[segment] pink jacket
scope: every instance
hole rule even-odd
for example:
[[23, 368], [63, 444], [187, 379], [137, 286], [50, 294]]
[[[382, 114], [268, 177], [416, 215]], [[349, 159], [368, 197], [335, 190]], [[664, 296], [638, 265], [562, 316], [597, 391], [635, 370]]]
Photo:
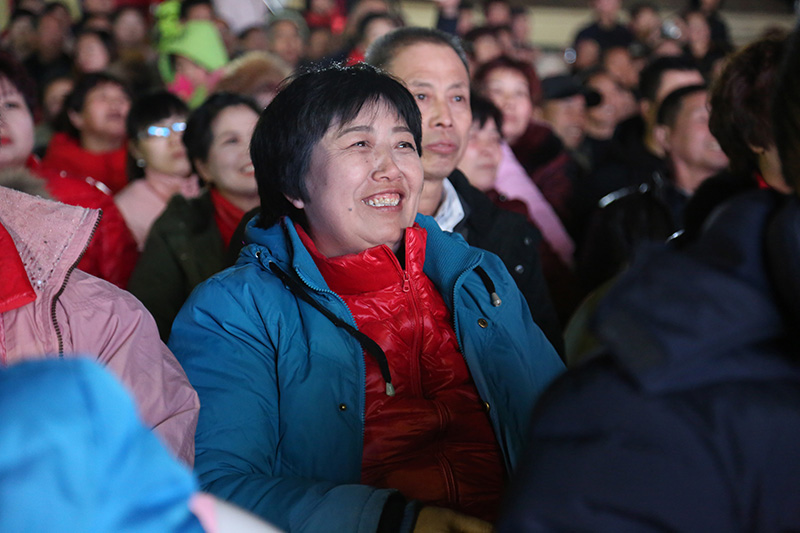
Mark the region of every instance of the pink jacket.
[[143, 420], [158, 433], [170, 449], [187, 464], [192, 465], [194, 457], [194, 435], [199, 409], [199, 401], [184, 372], [169, 349], [160, 341], [154, 320], [137, 299], [111, 284], [75, 269], [94, 232], [100, 217], [99, 211], [61, 204], [0, 187], [0, 279], [5, 280], [0, 286], [0, 365], [10, 365], [18, 361], [40, 357], [57, 357], [91, 354], [112, 371], [133, 395]]

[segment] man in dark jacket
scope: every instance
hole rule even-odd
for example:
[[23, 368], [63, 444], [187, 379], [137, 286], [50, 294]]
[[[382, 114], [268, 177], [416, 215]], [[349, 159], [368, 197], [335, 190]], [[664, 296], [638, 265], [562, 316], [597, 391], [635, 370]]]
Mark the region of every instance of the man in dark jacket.
[[666, 153], [667, 166], [664, 171], [656, 172], [644, 183], [617, 191], [604, 197], [587, 230], [586, 238], [579, 257], [578, 271], [587, 289], [593, 289], [619, 272], [629, 262], [640, 243], [647, 241], [663, 241], [682, 228], [683, 211], [690, 197], [702, 182], [726, 168], [728, 160], [709, 130], [709, 112], [707, 106], [707, 89], [700, 84], [677, 89], [666, 97], [659, 110], [655, 134]]
[[499, 531], [554, 530], [787, 531], [800, 529], [800, 457], [796, 450], [800, 431], [800, 337], [796, 326], [800, 313], [800, 231], [800, 149], [800, 31], [796, 31], [776, 94], [775, 135], [785, 175], [793, 182], [795, 194], [784, 197], [772, 191], [758, 191], [739, 196], [715, 210], [698, 237], [681, 248], [651, 244], [610, 292], [598, 311], [595, 332], [604, 346], [603, 352], [555, 384], [542, 398], [534, 413], [528, 461], [512, 492]]
[[456, 38], [436, 30], [417, 28], [403, 28], [387, 35], [375, 42], [367, 51], [366, 62], [387, 71], [401, 80], [415, 97], [422, 115], [424, 184], [419, 210], [422, 214], [433, 216], [442, 229], [460, 233], [470, 245], [485, 249], [496, 254], [502, 259], [527, 301], [533, 318], [559, 353], [563, 353], [563, 336], [543, 275], [538, 250], [541, 233], [521, 215], [497, 208], [483, 193], [471, 186], [456, 167], [465, 149], [472, 118], [470, 107], [470, 83], [466, 56]]

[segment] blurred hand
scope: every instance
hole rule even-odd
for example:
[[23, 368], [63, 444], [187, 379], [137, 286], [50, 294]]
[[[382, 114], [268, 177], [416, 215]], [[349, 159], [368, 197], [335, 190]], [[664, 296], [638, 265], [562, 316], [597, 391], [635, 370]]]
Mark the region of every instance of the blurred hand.
[[491, 524], [482, 520], [472, 517], [444, 508], [430, 506], [422, 508], [419, 514], [414, 531], [414, 533], [492, 533], [494, 530]]

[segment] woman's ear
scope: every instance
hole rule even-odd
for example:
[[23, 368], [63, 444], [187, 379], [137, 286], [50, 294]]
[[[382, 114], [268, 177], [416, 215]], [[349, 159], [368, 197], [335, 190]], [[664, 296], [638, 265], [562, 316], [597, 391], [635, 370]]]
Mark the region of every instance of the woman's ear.
[[133, 158], [134, 160], [143, 159], [143, 155], [137, 146], [137, 142], [133, 140], [128, 140], [128, 150]]
[[300, 199], [295, 199], [291, 198], [287, 195], [284, 195], [285, 197], [296, 209], [301, 210], [305, 207], [304, 201]]
[[196, 170], [199, 177], [202, 183], [209, 184], [213, 183], [213, 180], [208, 177], [208, 168], [205, 162], [199, 159], [194, 159], [196, 160], [191, 161], [192, 165]]

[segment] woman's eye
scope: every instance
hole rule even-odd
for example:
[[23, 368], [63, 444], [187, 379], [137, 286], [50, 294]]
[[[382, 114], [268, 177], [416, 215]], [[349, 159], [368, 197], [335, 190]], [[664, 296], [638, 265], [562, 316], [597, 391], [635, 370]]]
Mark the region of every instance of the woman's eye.
[[406, 149], [415, 149], [414, 143], [406, 141], [404, 141], [399, 143], [399, 148]]
[[362, 141], [364, 140], [360, 141], [354, 142], [352, 146], [357, 147], [365, 147], [368, 145], [367, 141]]
[[421, 101], [426, 99], [427, 98], [425, 94], [416, 94], [415, 97], [417, 100], [421, 100]]
[[461, 102], [465, 101], [465, 97], [461, 95], [457, 95], [453, 97], [453, 100], [456, 102]]

